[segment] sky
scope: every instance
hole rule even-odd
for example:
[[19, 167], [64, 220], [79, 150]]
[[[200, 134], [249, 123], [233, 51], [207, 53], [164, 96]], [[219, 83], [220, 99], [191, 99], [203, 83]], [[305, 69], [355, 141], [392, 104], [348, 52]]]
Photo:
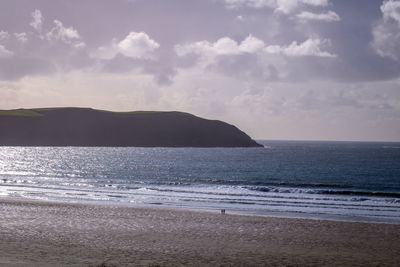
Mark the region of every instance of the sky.
[[188, 112], [204, 118], [222, 120], [235, 125], [255, 139], [301, 140], [394, 141], [400, 141], [400, 0], [156, 0], [91, 0], [73, 1], [51, 0], [0, 0], [0, 109], [77, 106], [119, 111], [154, 110]]

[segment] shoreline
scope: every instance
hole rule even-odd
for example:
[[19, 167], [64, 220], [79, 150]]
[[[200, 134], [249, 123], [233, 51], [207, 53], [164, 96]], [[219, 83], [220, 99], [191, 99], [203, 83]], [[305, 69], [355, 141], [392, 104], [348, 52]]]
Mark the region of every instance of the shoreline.
[[139, 208], [158, 209], [162, 209], [182, 211], [201, 212], [220, 213], [221, 209], [225, 209], [227, 214], [241, 216], [252, 216], [268, 218], [296, 219], [332, 221], [337, 222], [371, 223], [376, 224], [381, 224], [400, 225], [400, 221], [392, 219], [375, 217], [369, 216], [351, 215], [315, 213], [293, 212], [271, 211], [267, 211], [264, 213], [258, 213], [235, 209], [229, 209], [225, 207], [218, 208], [204, 207], [177, 206], [173, 205], [165, 205], [161, 203], [153, 204], [151, 203], [147, 204], [143, 204], [123, 202], [106, 201], [98, 200], [88, 200], [76, 202], [72, 201], [38, 199], [18, 197], [0, 196], [0, 204], [3, 200], [6, 201], [45, 203], [51, 203], [63, 205], [63, 204], [70, 205], [91, 205], [111, 207]]
[[318, 266], [325, 265], [357, 265], [370, 266], [385, 265], [394, 266], [400, 264], [400, 225], [393, 224], [337, 221], [223, 214], [210, 211], [176, 209], [163, 207], [151, 207], [73, 203], [0, 198], [0, 265], [13, 266], [97, 266], [103, 263], [113, 266], [235, 266], [296, 265]]

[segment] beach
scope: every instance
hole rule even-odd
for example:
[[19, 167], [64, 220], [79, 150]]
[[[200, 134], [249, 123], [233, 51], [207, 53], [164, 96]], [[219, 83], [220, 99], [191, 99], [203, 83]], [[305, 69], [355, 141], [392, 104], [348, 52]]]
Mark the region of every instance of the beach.
[[396, 224], [346, 222], [323, 220], [234, 215], [230, 213], [222, 214], [218, 211], [196, 211], [179, 209], [92, 204], [77, 204], [4, 198], [0, 200], [0, 266], [98, 266], [102, 264], [109, 266], [280, 266], [284, 265], [313, 266], [341, 266], [345, 265], [360, 266], [395, 266], [400, 264], [400, 225]]

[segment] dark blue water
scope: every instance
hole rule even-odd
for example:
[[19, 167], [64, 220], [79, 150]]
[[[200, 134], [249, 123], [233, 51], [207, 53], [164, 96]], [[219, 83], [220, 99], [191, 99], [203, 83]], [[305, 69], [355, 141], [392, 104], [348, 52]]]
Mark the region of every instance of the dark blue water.
[[0, 147], [0, 195], [8, 197], [43, 199], [49, 200], [81, 202], [99, 201], [105, 203], [129, 205], [157, 205], [198, 209], [226, 209], [230, 212], [263, 215], [319, 218], [400, 223], [400, 143], [324, 142], [308, 142], [262, 141], [266, 148], [95, 148], [73, 147]]

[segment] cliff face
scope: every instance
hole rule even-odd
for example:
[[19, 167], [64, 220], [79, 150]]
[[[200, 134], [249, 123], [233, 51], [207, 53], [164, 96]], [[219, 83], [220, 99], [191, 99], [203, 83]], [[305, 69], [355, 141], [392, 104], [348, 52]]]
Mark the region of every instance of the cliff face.
[[5, 146], [127, 146], [150, 147], [254, 147], [261, 146], [244, 133], [234, 126], [221, 121], [203, 119], [187, 113], [177, 112], [113, 112], [97, 110], [86, 108], [56, 108], [52, 109], [25, 109], [0, 111], [0, 145]]

